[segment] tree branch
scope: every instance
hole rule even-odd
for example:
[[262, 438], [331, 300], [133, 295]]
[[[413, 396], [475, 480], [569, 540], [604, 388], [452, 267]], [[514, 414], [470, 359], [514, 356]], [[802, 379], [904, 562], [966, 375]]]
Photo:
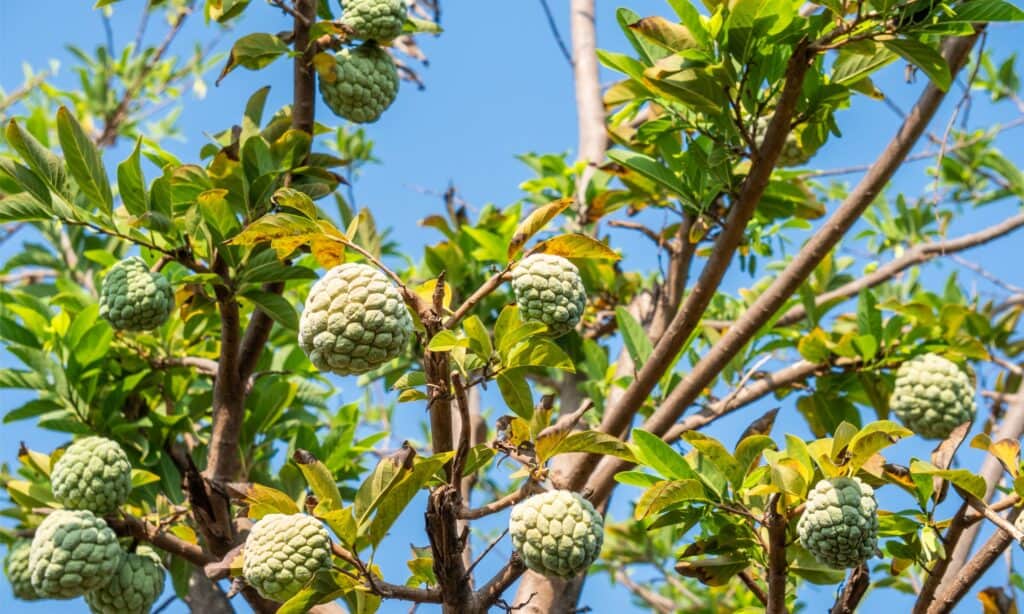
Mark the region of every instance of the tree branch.
[[830, 610], [830, 614], [854, 614], [859, 604], [870, 585], [870, 573], [865, 563], [850, 572], [842, 591], [837, 598], [836, 602]]
[[200, 567], [218, 560], [212, 553], [207, 552], [197, 545], [183, 540], [155, 525], [129, 514], [122, 514], [117, 516], [111, 516], [104, 519], [108, 526], [119, 535], [125, 535], [141, 541], [147, 542], [164, 551], [184, 559], [195, 565]]
[[766, 605], [766, 614], [786, 614], [786, 583], [788, 567], [786, 557], [786, 528], [787, 520], [785, 515], [780, 513], [778, 509], [780, 495], [775, 494], [769, 497], [765, 521], [768, 537], [768, 601]]
[[579, 160], [586, 162], [586, 166], [578, 179], [576, 199], [579, 210], [580, 227], [589, 223], [589, 204], [586, 200], [586, 191], [599, 163], [603, 161], [608, 144], [608, 139], [605, 125], [606, 117], [602, 94], [596, 49], [595, 0], [570, 0], [570, 22], [573, 56], [573, 68], [577, 113], [578, 141], [577, 154]]

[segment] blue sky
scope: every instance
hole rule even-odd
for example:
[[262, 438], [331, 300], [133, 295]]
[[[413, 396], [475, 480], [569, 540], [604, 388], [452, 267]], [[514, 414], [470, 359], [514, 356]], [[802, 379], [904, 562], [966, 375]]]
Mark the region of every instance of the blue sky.
[[[516, 154], [572, 151], [576, 141], [571, 71], [551, 36], [539, 2], [489, 2], [450, 0], [443, 2], [443, 36], [420, 41], [431, 62], [422, 72], [427, 88], [424, 92], [404, 83], [397, 101], [379, 122], [366, 129], [383, 164], [366, 168], [356, 188], [358, 205], [371, 207], [380, 223], [392, 226], [394, 238], [416, 259], [424, 242], [436, 240], [414, 222], [439, 209], [440, 199], [423, 191], [441, 192], [451, 180], [474, 210], [486, 203], [509, 204], [522, 195], [516, 186], [531, 175], [515, 158]], [[30, 3], [0, 2], [0, 85], [9, 91], [20, 84], [22, 62], [40, 68], [56, 57], [63, 64], [56, 82], [73, 88], [72, 60], [61, 45], [68, 42], [90, 50], [105, 41], [101, 19], [88, 2], [37, 0]], [[268, 110], [289, 102], [290, 65], [284, 60], [257, 74], [238, 69], [216, 88], [211, 74], [207, 98], [187, 105], [179, 123], [186, 140], [165, 145], [183, 159], [193, 158], [204, 138], [239, 118], [245, 100], [258, 86], [273, 85]], [[854, 109], [838, 116], [845, 137], [832, 143], [815, 158], [814, 165], [827, 168], [867, 163], [894, 132], [898, 118], [880, 103], [858, 99]], [[415, 501], [396, 527], [377, 561], [393, 581], [404, 579], [407, 544], [425, 545], [420, 503]], [[0, 426], [0, 462], [15, 463], [18, 440], [40, 450], [63, 444], [65, 438], [19, 423]], [[972, 250], [968, 256], [1013, 283], [1024, 284], [1012, 243]], [[238, 36], [252, 32], [284, 30], [290, 25], [281, 12], [254, 1], [245, 19], [220, 43], [223, 50]], [[636, 611], [624, 590], [609, 588], [603, 576], [590, 579], [582, 602], [597, 612]], [[615, 4], [598, 1], [599, 47], [619, 51], [629, 50], [614, 19]], [[770, 399], [715, 424], [708, 432], [730, 445], [752, 417], [776, 405]], [[902, 82], [902, 66], [892, 66], [877, 83], [902, 107], [908, 108], [920, 90], [922, 76], [915, 85]], [[115, 45], [124, 45], [135, 33], [137, 3], [122, 2], [113, 16]], [[628, 266], [655, 267], [651, 246], [623, 234], [615, 242], [628, 252]], [[214, 33], [195, 16], [170, 51], [186, 54], [195, 41], [206, 41]], [[1006, 215], [1020, 205], [1005, 202], [964, 219], [963, 233]], [[987, 45], [1002, 52], [1019, 47], [1020, 27], [994, 27]], [[10, 601], [9, 587], [0, 580], [0, 600], [6, 612], [53, 612], [54, 602], [31, 604]], [[812, 613], [831, 606], [835, 587], [812, 587], [800, 593]], [[1014, 117], [979, 100], [971, 111], [972, 126], [984, 125]], [[788, 402], [775, 429], [779, 439], [784, 431], [807, 436], [806, 427]], [[894, 188], [914, 191], [927, 183], [921, 162], [900, 173]], [[892, 449], [891, 458], [897, 462], [928, 456], [930, 445], [908, 441]], [[881, 605], [906, 607], [906, 598], [888, 592], [869, 595], [863, 609]], [[1010, 159], [1024, 162], [1024, 143], [1019, 132], [1000, 142]], [[482, 565], [478, 577], [498, 567], [510, 551], [506, 539]], [[899, 509], [912, 506], [910, 499], [888, 489], [881, 494], [883, 508]], [[612, 514], [623, 518], [637, 492], [623, 489], [616, 495]], [[636, 11], [671, 14], [665, 3], [635, 0], [625, 2]], [[565, 2], [551, 1], [564, 36], [568, 37]], [[727, 276], [726, 288], [749, 286], [751, 279], [738, 271]], [[350, 381], [342, 382], [342, 401], [362, 393]], [[411, 405], [400, 406], [399, 415], [413, 422], [422, 416]], [[153, 19], [148, 33], [151, 43], [163, 35], [162, 24]], [[973, 452], [962, 455], [966, 467], [976, 467], [980, 456]], [[87, 612], [82, 600], [67, 603], [67, 612]], [[406, 612], [408, 605], [394, 603], [383, 606], [383, 612]], [[928, 278], [940, 283], [952, 265], [945, 265]], [[488, 395], [485, 405], [503, 414], [498, 399]], [[1004, 582], [1005, 571], [993, 571], [990, 584]], [[0, 247], [0, 258], [7, 259], [17, 244]], [[943, 127], [952, 107], [947, 103], [938, 117]], [[990, 294], [994, 287], [979, 279], [976, 289]], [[978, 603], [969, 597], [961, 608], [972, 612]], [[499, 526], [503, 517], [484, 524], [484, 532]], [[178, 601], [167, 612], [187, 611]], [[331, 117], [321, 105], [317, 114], [324, 119]], [[12, 408], [22, 401], [8, 395]], [[123, 156], [123, 151], [114, 151], [112, 162]], [[606, 84], [617, 77], [604, 74]]]

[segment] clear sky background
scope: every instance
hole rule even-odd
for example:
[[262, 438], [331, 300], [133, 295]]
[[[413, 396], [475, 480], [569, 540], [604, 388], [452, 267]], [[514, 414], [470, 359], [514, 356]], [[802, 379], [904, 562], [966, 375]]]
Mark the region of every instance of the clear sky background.
[[[522, 195], [517, 186], [531, 175], [516, 154], [571, 151], [577, 142], [571, 70], [555, 44], [538, 1], [495, 2], [443, 0], [443, 36], [420, 39], [431, 65], [421, 72], [428, 88], [422, 92], [405, 83], [394, 106], [367, 131], [383, 164], [366, 168], [356, 187], [358, 205], [371, 207], [380, 223], [392, 226], [393, 237], [418, 260], [424, 243], [438, 239], [416, 225], [415, 221], [440, 209], [440, 194], [451, 180], [474, 211], [487, 203], [510, 204]], [[100, 17], [86, 0], [34, 0], [30, 2], [0, 1], [0, 86], [9, 91], [20, 85], [23, 62], [41, 70], [52, 58], [62, 62], [56, 82], [66, 88], [75, 88], [74, 61], [62, 46], [68, 42], [90, 50], [106, 41]], [[268, 110], [289, 103], [290, 65], [284, 60], [257, 74], [238, 69], [216, 88], [210, 74], [207, 98], [201, 101], [188, 100], [179, 124], [186, 139], [164, 143], [167, 149], [184, 159], [194, 159], [205, 138], [239, 119], [246, 98], [259, 86], [273, 85]], [[855, 98], [855, 109], [841, 113], [838, 119], [845, 136], [830, 143], [813, 161], [814, 166], [829, 168], [868, 163], [895, 131], [898, 118], [881, 103]], [[417, 500], [398, 522], [377, 560], [393, 582], [406, 578], [407, 545], [426, 545], [422, 526], [422, 501]], [[49, 450], [67, 441], [64, 436], [18, 423], [0, 425], [0, 461], [15, 465], [19, 440], [36, 449]], [[1011, 283], [1024, 284], [1019, 238], [972, 251], [968, 255]], [[218, 48], [226, 51], [231, 41], [245, 33], [286, 30], [291, 24], [280, 12], [256, 0], [233, 32], [225, 33]], [[610, 587], [604, 576], [590, 578], [581, 603], [597, 613], [639, 611], [622, 588]], [[8, 584], [0, 580], [0, 611], [16, 613], [87, 612], [84, 601], [24, 603], [12, 600]], [[893, 65], [877, 83], [900, 106], [908, 109], [924, 84], [921, 76], [915, 84], [904, 83], [902, 65]], [[627, 52], [628, 47], [614, 19], [616, 4], [598, 0], [598, 41], [601, 48]], [[708, 432], [731, 446], [749, 420], [777, 404], [769, 400], [717, 422]], [[120, 2], [112, 20], [115, 46], [123, 45], [134, 36], [140, 0]], [[966, 217], [952, 235], [959, 235], [1011, 214], [1021, 205], [1007, 201]], [[623, 234], [615, 242], [627, 251], [627, 266], [652, 269], [656, 266], [651, 246]], [[217, 33], [194, 15], [170, 51], [185, 55], [196, 41], [207, 41]], [[1012, 49], [1020, 49], [1021, 26], [994, 26], [987, 45], [1002, 59]], [[1011, 111], [989, 107], [979, 96], [969, 115], [971, 126], [984, 126], [1016, 117]], [[825, 611], [832, 603], [836, 587], [807, 587], [800, 593], [809, 613]], [[869, 594], [862, 610], [885, 606], [890, 611], [909, 611], [910, 598], [886, 591]], [[923, 162], [901, 171], [893, 188], [914, 194], [927, 185]], [[807, 437], [809, 433], [790, 402], [785, 404], [775, 431], [777, 441], [785, 431]], [[886, 455], [895, 462], [908, 463], [911, 456], [926, 457], [932, 446], [915, 441], [900, 443]], [[1024, 158], [1023, 129], [1000, 140], [1004, 152], [1019, 164]], [[882, 508], [895, 510], [912, 507], [910, 498], [888, 487], [880, 494]], [[666, 4], [647, 0], [620, 0], [638, 13], [672, 15]], [[477, 574], [481, 578], [499, 567], [511, 550], [505, 539], [487, 559]], [[624, 518], [639, 491], [619, 488], [612, 509], [613, 517]], [[563, 36], [568, 40], [567, 1], [550, 0]], [[350, 380], [341, 381], [339, 404], [363, 394]], [[726, 279], [727, 290], [751, 285], [751, 278], [735, 270]], [[420, 420], [423, 413], [411, 404], [398, 408], [404, 425]], [[997, 565], [978, 587], [1005, 583], [1005, 566]], [[4, 393], [0, 414], [24, 402], [25, 395]], [[953, 265], [941, 265], [925, 278], [940, 285]], [[971, 450], [960, 456], [965, 467], [977, 467], [981, 455]], [[163, 25], [153, 20], [147, 38], [151, 43], [163, 36]], [[501, 415], [500, 398], [488, 394], [484, 405]], [[997, 289], [978, 278], [975, 291], [990, 296]], [[385, 603], [381, 612], [407, 612], [408, 604]], [[110, 153], [109, 169], [126, 154], [124, 144]], [[482, 538], [506, 520], [501, 516], [482, 526]], [[14, 241], [0, 248], [0, 259], [6, 260], [19, 246]], [[979, 605], [972, 595], [964, 600], [961, 611], [976, 611]], [[944, 127], [953, 105], [946, 103], [936, 125]], [[182, 602], [174, 602], [166, 612], [187, 612]], [[320, 104], [318, 118], [335, 121]], [[607, 83], [618, 77], [606, 72], [601, 79]], [[993, 374], [981, 372], [982, 386]], [[237, 598], [239, 611], [247, 611], [244, 602]], [[0, 366], [10, 359], [0, 354]]]

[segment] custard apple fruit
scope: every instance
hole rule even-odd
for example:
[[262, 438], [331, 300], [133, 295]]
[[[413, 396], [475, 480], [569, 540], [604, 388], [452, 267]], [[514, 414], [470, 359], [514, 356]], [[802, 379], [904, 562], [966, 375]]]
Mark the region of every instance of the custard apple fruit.
[[80, 439], [71, 444], [55, 464], [51, 473], [52, 490], [56, 499], [68, 509], [89, 510], [101, 516], [113, 511], [126, 500], [131, 488], [131, 477], [132, 467], [126, 454], [116, 442], [102, 437], [93, 436]]
[[253, 587], [265, 598], [280, 602], [287, 601], [309, 583], [318, 571], [329, 569], [332, 563], [330, 537], [322, 523], [314, 517], [303, 514], [268, 514], [254, 524], [245, 542], [243, 561], [243, 575], [247, 583]]
[[902, 364], [897, 371], [894, 390], [890, 398], [890, 407], [904, 425], [922, 437], [936, 439], [945, 439], [957, 426], [974, 418], [976, 409], [974, 387], [969, 376], [954, 363], [936, 354], [926, 354], [912, 359]]
[[586, 292], [577, 267], [564, 257], [545, 254], [534, 254], [523, 259], [512, 271], [512, 285], [521, 318], [526, 321], [540, 321], [548, 326], [548, 331], [555, 337], [571, 331], [581, 319], [587, 299]]
[[102, 587], [111, 580], [124, 555], [115, 534], [101, 518], [86, 510], [56, 510], [47, 516], [36, 530], [30, 549], [29, 566], [32, 584], [40, 596], [52, 598], [73, 598]]
[[[777, 166], [782, 167], [790, 167], [802, 165], [806, 163], [812, 158], [815, 151], [807, 151], [801, 147], [800, 138], [795, 130], [791, 130], [787, 135], [785, 142], [781, 150], [777, 162]], [[754, 126], [754, 130], [756, 142], [760, 145], [766, 132], [771, 119], [771, 116], [758, 118]]]
[[369, 42], [353, 49], [341, 49], [335, 56], [334, 70], [320, 74], [319, 86], [324, 102], [336, 115], [357, 123], [373, 123], [392, 104], [397, 94], [399, 83], [397, 71], [391, 57], [376, 44]]
[[371, 370], [398, 356], [405, 347], [413, 333], [413, 322], [399, 292], [385, 275], [373, 267], [358, 263], [346, 263], [333, 268], [312, 286], [300, 319], [299, 344], [314, 365], [321, 371], [330, 371], [341, 375], [360, 374]]
[[36, 591], [31, 582], [31, 576], [29, 568], [29, 562], [31, 542], [26, 539], [15, 543], [10, 546], [4, 562], [4, 572], [11, 586], [14, 597], [23, 600], [36, 600], [41, 597]]
[[566, 490], [555, 490], [533, 496], [514, 506], [511, 512], [509, 530], [514, 547], [520, 554], [527, 567], [543, 575], [570, 578], [587, 569], [599, 554], [603, 540], [603, 519], [590, 502], [577, 493]]
[[401, 33], [406, 17], [407, 10], [405, 0], [342, 0], [343, 12], [341, 22], [352, 29], [355, 39], [364, 40], [372, 40], [382, 42], [389, 41], [397, 37]]
[[100, 315], [111, 323], [115, 329], [130, 331], [151, 330], [160, 326], [168, 319], [174, 304], [173, 291], [169, 282], [159, 273], [151, 272], [143, 260], [137, 257], [132, 257], [116, 263], [109, 271], [103, 281], [99, 299]]
[[165, 575], [159, 555], [153, 548], [144, 545], [139, 547], [135, 553], [126, 553], [108, 584], [85, 595], [85, 600], [94, 614], [148, 614], [153, 604], [164, 590]]
[[856, 477], [841, 477], [819, 481], [813, 490], [808, 494], [805, 509], [797, 525], [797, 533], [801, 543], [820, 563], [835, 568], [854, 568], [872, 557], [876, 549], [878, 525], [877, 506], [873, 489]]

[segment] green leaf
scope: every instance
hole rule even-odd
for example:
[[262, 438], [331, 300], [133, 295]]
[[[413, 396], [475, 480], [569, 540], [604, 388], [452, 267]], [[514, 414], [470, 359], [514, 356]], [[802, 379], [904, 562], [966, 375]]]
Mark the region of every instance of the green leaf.
[[695, 477], [693, 471], [682, 455], [659, 437], [641, 429], [635, 429], [633, 433], [633, 451], [640, 464], [650, 467], [666, 478], [689, 479]]
[[708, 501], [703, 486], [698, 480], [690, 479], [682, 480], [668, 480], [659, 482], [644, 492], [634, 507], [634, 519], [642, 520], [671, 506], [688, 501]]
[[314, 510], [314, 515], [326, 523], [342, 543], [351, 548], [355, 546], [358, 538], [358, 525], [353, 513], [353, 506], [325, 511], [321, 510], [322, 501]]
[[468, 339], [460, 339], [453, 331], [447, 330], [441, 330], [431, 338], [427, 346], [427, 349], [434, 352], [448, 352], [457, 347], [468, 347], [469, 343]]
[[677, 196], [683, 196], [688, 192], [676, 174], [653, 158], [644, 154], [627, 150], [614, 149], [607, 152], [609, 158], [637, 172], [647, 178], [657, 183]]
[[127, 211], [134, 216], [139, 217], [147, 213], [149, 209], [144, 177], [142, 172], [140, 154], [142, 137], [139, 137], [131, 155], [118, 165], [117, 171], [118, 187], [121, 199]]
[[113, 198], [109, 184], [109, 180], [101, 157], [95, 145], [66, 107], [61, 107], [57, 113], [57, 127], [60, 144], [70, 173], [83, 193], [90, 200], [90, 205], [95, 206], [109, 216], [113, 209]]
[[418, 33], [435, 34], [439, 34], [443, 32], [443, 28], [438, 24], [434, 22], [410, 16], [407, 16], [401, 32], [408, 34]]
[[293, 305], [280, 295], [256, 290], [247, 290], [241, 294], [251, 301], [262, 311], [276, 322], [288, 329], [294, 331], [298, 330], [298, 316]]
[[562, 198], [539, 207], [532, 211], [517, 227], [509, 244], [507, 255], [510, 260], [519, 252], [530, 238], [540, 231], [553, 219], [565, 210], [574, 202], [574, 198]]
[[510, 352], [506, 367], [511, 368], [531, 366], [540, 367], [548, 367], [565, 371], [571, 373], [575, 373], [575, 362], [559, 347], [555, 343], [548, 339], [533, 337], [518, 345]]
[[847, 448], [847, 452], [850, 456], [847, 466], [851, 472], [857, 472], [874, 454], [908, 436], [913, 435], [912, 431], [890, 421], [883, 420], [870, 423], [864, 427], [852, 437]]
[[933, 47], [913, 39], [903, 38], [882, 41], [885, 46], [898, 54], [910, 63], [922, 70], [935, 84], [941, 91], [947, 91], [952, 81], [952, 77], [948, 65], [939, 52]]
[[871, 335], [877, 340], [884, 336], [881, 311], [877, 308], [877, 299], [873, 292], [869, 289], [865, 289], [860, 292], [858, 299], [857, 316], [858, 331], [863, 335]]
[[629, 446], [617, 438], [599, 431], [587, 430], [589, 431], [570, 431], [555, 437], [539, 437], [536, 443], [536, 453], [539, 460], [545, 461], [559, 454], [574, 452], [583, 452], [614, 456], [632, 463], [638, 462]]
[[454, 456], [454, 452], [444, 452], [416, 462], [412, 470], [404, 473], [380, 500], [377, 506], [376, 513], [366, 532], [366, 536], [372, 546], [376, 547], [385, 536], [387, 532], [401, 513], [421, 488]]
[[956, 486], [978, 498], [983, 500], [987, 489], [987, 485], [983, 477], [966, 469], [951, 469], [941, 470], [930, 463], [916, 459], [912, 459], [910, 467], [911, 476], [928, 476], [941, 478], [947, 480]]
[[138, 488], [142, 486], [160, 481], [160, 477], [157, 475], [148, 471], [133, 468], [131, 472], [131, 485], [132, 489]]
[[690, 32], [685, 26], [671, 22], [659, 16], [651, 16], [632, 23], [628, 27], [642, 37], [672, 52], [677, 52], [699, 47], [698, 43]]
[[1024, 10], [1013, 4], [1002, 0], [971, 0], [973, 1], [956, 5], [951, 16], [945, 13], [939, 16], [938, 23], [958, 22], [975, 23], [1019, 21], [1024, 21]]
[[311, 453], [305, 450], [297, 449], [293, 455], [293, 459], [298, 466], [312, 492], [318, 499], [317, 509], [325, 511], [340, 510], [343, 506], [342, 498], [336, 482], [332, 473], [326, 466]]
[[896, 60], [898, 55], [889, 51], [879, 44], [874, 44], [872, 48], [873, 53], [861, 53], [856, 49], [841, 49], [832, 68], [832, 82], [841, 85], [851, 85], [865, 79], [878, 70]]
[[622, 335], [623, 342], [637, 370], [643, 366], [653, 352], [653, 345], [642, 325], [637, 321], [627, 309], [621, 306], [617, 306], [615, 311], [618, 328]]
[[217, 85], [229, 73], [239, 66], [253, 70], [258, 70], [268, 65], [289, 51], [289, 47], [277, 36], [267, 33], [254, 33], [242, 37], [235, 42], [230, 52], [226, 65], [217, 79]]
[[311, 198], [306, 194], [297, 190], [288, 187], [278, 189], [273, 195], [272, 199], [278, 206], [292, 209], [298, 212], [307, 218], [315, 221], [318, 217], [316, 206]]
[[[8, 123], [5, 134], [8, 144], [12, 147], [21, 155], [22, 159], [46, 185], [49, 189], [66, 200], [70, 199], [69, 184], [63, 162], [40, 143], [29, 133], [23, 130], [16, 121], [12, 120]], [[42, 196], [37, 193], [37, 197]]]
[[50, 207], [41, 202], [27, 192], [19, 192], [14, 194], [9, 194], [0, 199], [0, 222], [49, 221], [54, 217]]
[[496, 381], [503, 399], [510, 410], [525, 420], [530, 420], [533, 415], [534, 402], [529, 384], [524, 375], [525, 369], [508, 369], [497, 375]]
[[493, 348], [490, 335], [482, 321], [477, 315], [471, 315], [464, 320], [463, 327], [469, 340], [469, 349], [477, 354], [485, 360], [489, 360], [493, 352]]

